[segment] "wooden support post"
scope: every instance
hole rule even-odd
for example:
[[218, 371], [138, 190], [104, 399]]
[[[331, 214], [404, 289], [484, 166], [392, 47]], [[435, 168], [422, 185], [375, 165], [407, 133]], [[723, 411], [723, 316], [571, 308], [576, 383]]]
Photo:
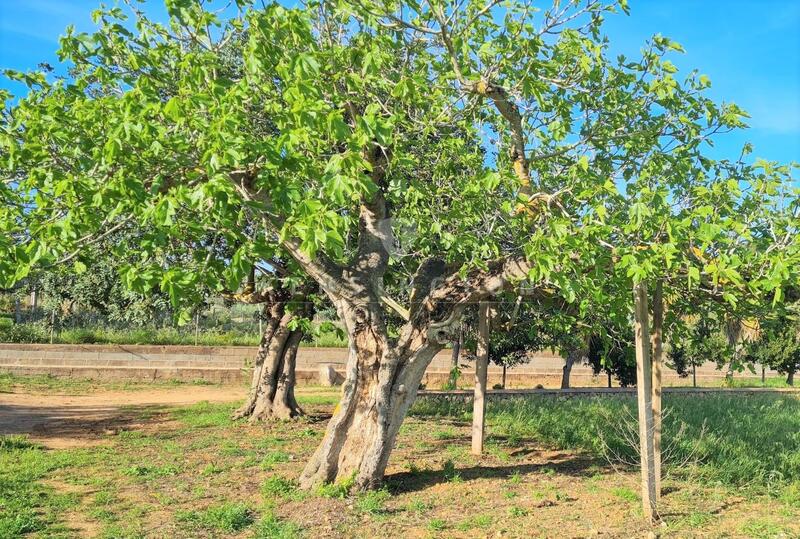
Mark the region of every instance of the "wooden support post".
[[198, 345], [199, 335], [199, 319], [200, 315], [199, 308], [195, 316], [195, 328], [194, 343], [196, 347]]
[[652, 396], [654, 463], [656, 487], [656, 497], [660, 500], [661, 492], [661, 471], [662, 459], [661, 455], [662, 421], [662, 377], [663, 355], [663, 321], [664, 317], [663, 294], [663, 281], [658, 281], [653, 292], [652, 319], [652, 325], [653, 329], [651, 337], [652, 343]]
[[484, 438], [485, 401], [487, 381], [490, 313], [490, 306], [488, 302], [481, 302], [479, 308], [479, 323], [476, 356], [475, 381], [473, 411], [472, 438], [472, 453], [476, 455], [482, 454]]
[[634, 285], [634, 320], [636, 359], [637, 365], [637, 396], [640, 440], [641, 474], [642, 499], [644, 516], [651, 522], [657, 518], [657, 504], [653, 436], [652, 379], [652, 369], [650, 353], [649, 320], [647, 288], [644, 283]]

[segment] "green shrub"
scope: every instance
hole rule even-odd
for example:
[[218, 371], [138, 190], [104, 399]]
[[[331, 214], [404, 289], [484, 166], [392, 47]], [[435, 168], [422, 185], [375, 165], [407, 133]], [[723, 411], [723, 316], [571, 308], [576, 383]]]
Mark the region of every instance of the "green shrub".
[[[115, 328], [103, 327], [63, 328], [56, 324], [56, 330], [53, 336], [53, 343], [70, 344], [110, 344], [131, 345], [140, 344], [173, 345], [232, 346], [257, 346], [260, 340], [257, 331], [231, 330], [202, 328], [197, 336], [194, 331], [180, 330], [173, 328]], [[17, 343], [50, 343], [50, 328], [44, 323], [34, 323], [14, 324], [12, 319], [3, 316], [0, 320], [0, 342]], [[333, 333], [322, 333], [311, 337], [302, 345], [320, 347], [347, 347], [347, 341]]]
[[33, 324], [15, 324], [7, 326], [0, 326], [0, 342], [15, 343], [45, 343], [50, 341], [49, 331], [44, 326]]

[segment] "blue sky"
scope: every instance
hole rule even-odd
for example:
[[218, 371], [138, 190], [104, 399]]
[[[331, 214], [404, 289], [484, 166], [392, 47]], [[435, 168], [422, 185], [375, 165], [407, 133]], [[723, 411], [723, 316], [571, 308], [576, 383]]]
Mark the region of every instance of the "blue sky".
[[[615, 53], [637, 54], [645, 40], [658, 32], [682, 44], [687, 53], [671, 59], [683, 72], [695, 68], [712, 79], [711, 96], [717, 100], [733, 101], [751, 113], [750, 130], [720, 137], [717, 147], [710, 152], [716, 157], [734, 157], [743, 143], [750, 140], [755, 146], [754, 156], [783, 162], [800, 161], [800, 0], [630, 0], [631, 16], [610, 16], [605, 27]], [[59, 37], [69, 23], [81, 30], [91, 30], [90, 12], [99, 5], [100, 0], [0, 0], [0, 68], [33, 69], [43, 60], [55, 65]], [[148, 11], [156, 18], [163, 18], [163, 0], [148, 0]], [[0, 86], [9, 87], [7, 82], [0, 80]]]

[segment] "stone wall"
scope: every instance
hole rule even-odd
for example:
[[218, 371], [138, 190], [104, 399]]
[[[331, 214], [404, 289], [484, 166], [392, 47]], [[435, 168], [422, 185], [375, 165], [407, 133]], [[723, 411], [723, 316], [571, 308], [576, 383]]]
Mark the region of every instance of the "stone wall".
[[[104, 345], [18, 344], [0, 343], [0, 372], [10, 372], [18, 374], [45, 374], [68, 377], [109, 380], [203, 380], [211, 382], [238, 383], [249, 379], [251, 365], [256, 353], [256, 347], [164, 346], [160, 345]], [[508, 388], [543, 387], [559, 387], [563, 360], [554, 353], [539, 353], [533, 355], [530, 362], [507, 370], [506, 384]], [[299, 350], [297, 360], [298, 383], [318, 383], [320, 367], [328, 364], [342, 374], [347, 356], [347, 349], [303, 347]], [[450, 350], [443, 350], [433, 360], [427, 370], [422, 383], [431, 389], [438, 388], [447, 380], [450, 368]], [[607, 382], [605, 376], [594, 377], [589, 366], [577, 365], [572, 370], [571, 381], [574, 386], [603, 387]], [[698, 368], [698, 378], [720, 378], [725, 375], [712, 363]], [[461, 386], [471, 386], [473, 379], [473, 363], [462, 362]], [[494, 365], [489, 366], [489, 388], [500, 383], [503, 369]], [[679, 380], [675, 372], [667, 369], [665, 373], [665, 384], [690, 383], [690, 380]]]

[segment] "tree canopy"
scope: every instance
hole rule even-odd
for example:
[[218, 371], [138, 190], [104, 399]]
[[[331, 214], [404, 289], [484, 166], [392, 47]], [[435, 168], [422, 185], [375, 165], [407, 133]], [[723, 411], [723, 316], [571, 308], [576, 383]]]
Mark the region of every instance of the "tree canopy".
[[[168, 0], [169, 24], [154, 23], [135, 7], [97, 10], [95, 34], [66, 33], [59, 55], [70, 68], [69, 77], [57, 78], [43, 72], [6, 74], [29, 85], [28, 94], [5, 104], [0, 125], [0, 194], [0, 276], [7, 287], [39, 265], [70, 262], [80, 267], [83, 249], [131, 222], [148, 231], [137, 246], [138, 259], [121, 270], [124, 283], [136, 290], [158, 285], [178, 307], [192, 304], [200, 288], [236, 290], [255, 266], [288, 259], [302, 279], [315, 280], [336, 307], [352, 343], [342, 402], [302, 479], [305, 485], [356, 474], [359, 487], [379, 482], [395, 436], [427, 363], [451, 336], [466, 306], [525, 281], [528, 295], [555, 291], [584, 316], [591, 305], [603, 305], [622, 318], [630, 313], [630, 282], [662, 280], [668, 299], [687, 289], [742, 310], [769, 294], [779, 302], [783, 283], [798, 279], [798, 191], [788, 166], [748, 158], [749, 146], [731, 160], [714, 160], [704, 151], [717, 134], [744, 127], [747, 114], [733, 103], [717, 104], [705, 95], [711, 81], [696, 71], [680, 77], [670, 57], [683, 51], [679, 43], [654, 35], [637, 58], [611, 57], [602, 24], [606, 15], [628, 9], [626, 0], [557, 2], [543, 10], [529, 0], [416, 3], [373, 0], [312, 1], [295, 8], [237, 0], [238, 14], [225, 19], [196, 0]], [[406, 319], [395, 336], [387, 331], [387, 316]]]

